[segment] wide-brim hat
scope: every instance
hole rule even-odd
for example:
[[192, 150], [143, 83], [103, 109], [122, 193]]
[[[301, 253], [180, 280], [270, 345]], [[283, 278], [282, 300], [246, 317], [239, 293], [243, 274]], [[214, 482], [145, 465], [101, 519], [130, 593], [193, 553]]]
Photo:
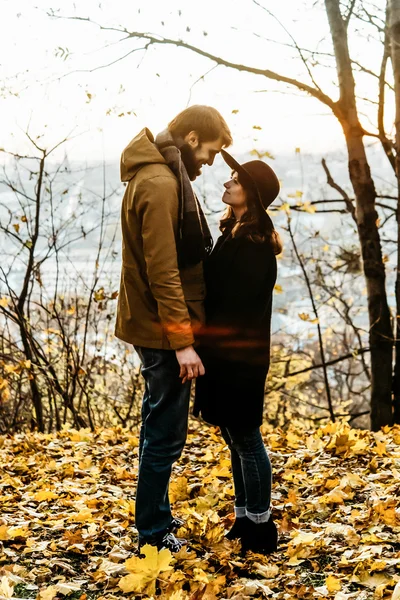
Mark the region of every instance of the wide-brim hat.
[[237, 171], [240, 183], [246, 188], [254, 191], [256, 197], [260, 203], [262, 208], [266, 210], [279, 194], [280, 188], [280, 184], [277, 176], [271, 167], [263, 161], [259, 160], [255, 160], [240, 164], [228, 153], [222, 148], [221, 153], [224, 160], [232, 170]]

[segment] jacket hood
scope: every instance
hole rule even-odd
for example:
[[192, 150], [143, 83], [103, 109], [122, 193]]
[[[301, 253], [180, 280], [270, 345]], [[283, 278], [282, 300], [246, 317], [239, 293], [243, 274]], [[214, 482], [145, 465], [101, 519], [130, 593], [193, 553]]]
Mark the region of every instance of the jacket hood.
[[121, 176], [121, 181], [125, 182], [130, 181], [141, 167], [148, 164], [166, 164], [165, 160], [155, 145], [153, 136], [149, 129], [143, 128], [138, 135], [134, 137], [124, 150], [121, 156], [120, 170]]

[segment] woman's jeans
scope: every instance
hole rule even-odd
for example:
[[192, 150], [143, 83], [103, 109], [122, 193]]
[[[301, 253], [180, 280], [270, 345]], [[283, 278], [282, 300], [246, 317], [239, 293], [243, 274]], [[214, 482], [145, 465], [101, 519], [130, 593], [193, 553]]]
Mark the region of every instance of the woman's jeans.
[[270, 461], [263, 442], [259, 427], [244, 431], [237, 427], [221, 427], [221, 434], [230, 448], [232, 469], [235, 492], [235, 513], [238, 518], [246, 516], [254, 522], [259, 523], [268, 521], [270, 516], [270, 506], [272, 482], [272, 470]]
[[145, 388], [142, 407], [142, 423], [140, 433], [139, 456], [139, 466], [135, 513], [135, 522], [139, 535], [139, 543], [156, 543], [168, 530], [172, 519], [168, 491], [172, 465], [180, 456], [185, 444], [187, 435], [190, 389], [190, 380], [183, 385], [179, 375], [180, 369], [174, 350], [153, 349], [134, 346], [142, 362], [141, 371], [145, 381]]

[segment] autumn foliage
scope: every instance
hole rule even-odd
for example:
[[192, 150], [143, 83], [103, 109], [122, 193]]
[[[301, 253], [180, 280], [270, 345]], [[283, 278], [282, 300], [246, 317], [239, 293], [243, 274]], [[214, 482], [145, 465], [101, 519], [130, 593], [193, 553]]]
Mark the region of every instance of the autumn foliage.
[[398, 496], [400, 427], [387, 428], [378, 433], [351, 429], [347, 423], [329, 424], [315, 430], [297, 429], [263, 431], [274, 469], [273, 510], [280, 532], [279, 552], [269, 557], [251, 553], [241, 556], [239, 542], [229, 542], [223, 537], [233, 520], [233, 492], [228, 451], [216, 428], [208, 428], [193, 420], [190, 426], [188, 444], [174, 472], [170, 490], [173, 512], [186, 522], [179, 535], [188, 538], [189, 544], [176, 555], [145, 546], [143, 558], [137, 555], [134, 503], [137, 471], [138, 436], [122, 428], [87, 430], [64, 430], [57, 434], [28, 433], [1, 437], [0, 597], [5, 598], [37, 598], [43, 600], [67, 597], [74, 600], [154, 597], [174, 599], [261, 598], [288, 599], [296, 598], [373, 599], [398, 598], [400, 590], [400, 517]]

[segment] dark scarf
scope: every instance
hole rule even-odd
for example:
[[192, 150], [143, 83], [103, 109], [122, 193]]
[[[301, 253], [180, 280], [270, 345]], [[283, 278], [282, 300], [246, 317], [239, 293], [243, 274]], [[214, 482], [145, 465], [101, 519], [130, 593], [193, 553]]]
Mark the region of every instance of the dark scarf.
[[178, 231], [177, 246], [178, 263], [180, 267], [193, 266], [203, 260], [210, 254], [213, 243], [211, 234], [201, 206], [194, 192], [185, 166], [182, 160], [181, 153], [169, 131], [167, 129], [156, 136], [155, 142], [158, 149], [166, 161], [169, 167], [177, 178], [180, 186]]

